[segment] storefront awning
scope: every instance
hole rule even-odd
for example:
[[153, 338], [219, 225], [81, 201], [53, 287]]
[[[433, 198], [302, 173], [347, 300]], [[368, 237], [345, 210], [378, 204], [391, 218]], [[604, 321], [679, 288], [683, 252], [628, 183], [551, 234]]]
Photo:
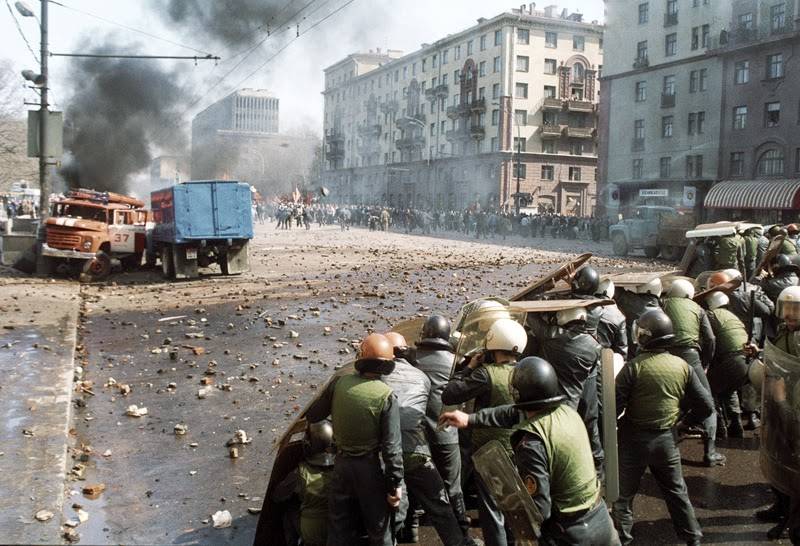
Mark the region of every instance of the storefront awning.
[[761, 180], [735, 181], [723, 181], [713, 186], [706, 196], [704, 204], [705, 208], [733, 209], [778, 210], [800, 208], [800, 180], [772, 179], [765, 179]]

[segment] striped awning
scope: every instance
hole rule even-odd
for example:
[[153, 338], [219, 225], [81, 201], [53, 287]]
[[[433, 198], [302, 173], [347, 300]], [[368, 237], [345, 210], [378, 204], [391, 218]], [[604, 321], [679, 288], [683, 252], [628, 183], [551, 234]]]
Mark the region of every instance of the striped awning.
[[761, 180], [735, 181], [723, 181], [713, 186], [706, 196], [704, 204], [705, 208], [734, 209], [778, 210], [800, 208], [800, 180], [772, 179], [765, 179]]

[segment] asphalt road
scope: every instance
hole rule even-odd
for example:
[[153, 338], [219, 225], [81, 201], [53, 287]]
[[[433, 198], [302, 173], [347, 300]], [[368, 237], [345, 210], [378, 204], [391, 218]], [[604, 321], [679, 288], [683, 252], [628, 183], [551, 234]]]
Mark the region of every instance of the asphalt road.
[[[436, 311], [453, 316], [464, 302], [486, 295], [508, 296], [576, 252], [592, 251], [608, 257], [609, 246], [550, 240], [534, 242], [547, 250], [531, 250], [531, 240], [509, 240], [510, 246], [469, 241], [332, 229], [280, 233], [261, 227], [253, 247], [253, 272], [240, 278], [209, 276], [195, 282], [166, 284], [151, 272], [117, 275], [111, 284], [87, 286], [82, 291], [85, 304], [79, 329], [79, 364], [85, 368], [85, 390], [73, 396], [71, 462], [84, 464], [83, 479], [67, 478], [63, 519], [73, 518], [78, 504], [90, 517], [77, 528], [83, 544], [250, 544], [271, 468], [273, 443], [337, 365], [352, 358], [352, 346], [370, 327], [382, 332], [396, 322]], [[763, 544], [767, 527], [754, 523], [751, 512], [769, 502], [769, 492], [761, 482], [757, 459], [757, 439], [750, 438], [721, 444], [730, 461], [725, 468], [707, 469], [697, 465], [703, 456], [698, 440], [687, 440], [682, 446], [688, 485], [709, 542]], [[645, 479], [635, 507], [637, 544], [677, 544], [666, 509], [649, 474]], [[602, 271], [669, 269], [665, 263], [601, 258], [595, 262]], [[234, 520], [230, 529], [213, 529], [209, 517], [218, 510], [229, 510]], [[252, 442], [237, 446], [239, 458], [231, 458], [226, 442], [243, 429]], [[106, 489], [93, 500], [80, 492], [83, 486], [103, 483]], [[148, 411], [138, 418], [126, 414], [131, 404]], [[426, 530], [422, 544], [438, 544]], [[175, 425], [186, 425], [185, 435], [175, 435]]]

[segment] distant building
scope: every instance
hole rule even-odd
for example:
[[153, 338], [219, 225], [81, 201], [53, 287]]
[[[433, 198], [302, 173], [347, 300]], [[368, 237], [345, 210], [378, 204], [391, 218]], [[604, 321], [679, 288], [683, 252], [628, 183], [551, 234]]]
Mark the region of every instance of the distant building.
[[395, 50], [353, 54], [325, 69], [325, 165], [322, 178], [334, 198], [342, 202], [459, 210], [479, 203], [481, 207], [514, 209], [518, 198], [522, 207], [584, 216], [593, 213], [595, 197], [597, 79], [602, 63], [602, 25], [584, 22], [580, 14], [559, 13], [554, 5], [538, 11], [533, 3], [479, 22], [473, 27], [441, 39], [407, 55]]
[[286, 193], [310, 183], [307, 179], [319, 140], [313, 136], [279, 134], [279, 100], [264, 90], [244, 89], [235, 92], [210, 106], [196, 116], [192, 122], [192, 142], [191, 175], [192, 179], [236, 179], [252, 184], [265, 196]]
[[154, 159], [151, 165], [150, 174], [150, 180], [151, 190], [155, 190], [173, 185], [177, 183], [183, 182], [191, 179], [190, 162], [189, 158], [182, 156], [161, 156]]

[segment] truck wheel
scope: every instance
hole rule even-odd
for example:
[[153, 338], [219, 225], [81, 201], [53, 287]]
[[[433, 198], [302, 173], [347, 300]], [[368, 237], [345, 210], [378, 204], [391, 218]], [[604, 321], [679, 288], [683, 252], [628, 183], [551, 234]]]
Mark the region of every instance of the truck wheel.
[[619, 256], [627, 256], [628, 252], [628, 247], [627, 242], [624, 235], [620, 234], [615, 234], [612, 239], [612, 245], [614, 253]]
[[112, 267], [110, 256], [103, 251], [98, 251], [94, 258], [86, 261], [83, 268], [83, 272], [88, 276], [91, 281], [97, 281], [105, 279], [110, 275]]
[[161, 250], [161, 255], [162, 273], [165, 279], [173, 279], [175, 274], [174, 264], [171, 246], [164, 246]]
[[678, 261], [682, 256], [684, 252], [683, 248], [675, 246], [662, 246], [661, 249], [661, 255], [663, 259], [670, 261]]
[[140, 253], [126, 256], [120, 260], [123, 268], [126, 271], [130, 271], [138, 269], [141, 265], [143, 255]]
[[658, 257], [659, 253], [660, 252], [658, 247], [645, 247], [644, 250], [645, 256], [650, 259], [654, 259]]

